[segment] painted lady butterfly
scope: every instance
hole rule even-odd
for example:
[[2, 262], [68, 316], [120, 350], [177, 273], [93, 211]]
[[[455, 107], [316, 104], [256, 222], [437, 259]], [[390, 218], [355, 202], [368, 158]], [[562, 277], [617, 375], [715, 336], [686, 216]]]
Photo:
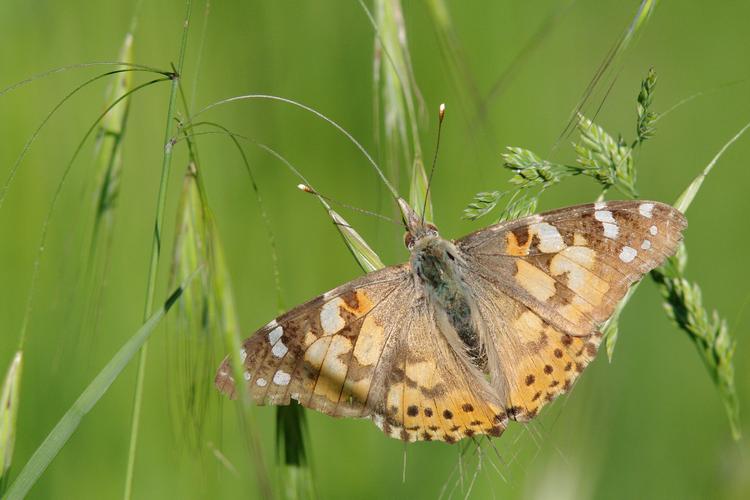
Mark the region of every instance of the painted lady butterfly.
[[[407, 226], [406, 243], [410, 253], [410, 262], [376, 271], [329, 291], [273, 320], [243, 343], [244, 381], [257, 404], [287, 405], [291, 399], [331, 416], [371, 418], [386, 435], [406, 441], [433, 440], [452, 442], [477, 434], [501, 435], [509, 419], [528, 422], [546, 404], [570, 389], [574, 381], [595, 356], [602, 337], [597, 328], [609, 318], [630, 285], [675, 252], [687, 223], [682, 213], [665, 204], [647, 201], [618, 201], [574, 206], [491, 226], [454, 241], [442, 239], [433, 225], [423, 223], [402, 198], [398, 200]], [[233, 397], [236, 385], [226, 358], [216, 375], [216, 386]]]

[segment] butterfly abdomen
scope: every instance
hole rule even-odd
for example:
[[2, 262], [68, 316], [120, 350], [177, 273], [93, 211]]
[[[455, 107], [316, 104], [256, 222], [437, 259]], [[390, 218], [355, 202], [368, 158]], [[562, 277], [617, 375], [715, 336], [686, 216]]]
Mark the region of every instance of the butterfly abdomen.
[[438, 316], [444, 316], [449, 328], [453, 330], [463, 344], [466, 352], [473, 364], [484, 371], [486, 364], [486, 355], [483, 351], [472, 314], [471, 299], [464, 283], [458, 261], [459, 257], [458, 250], [449, 242], [439, 237], [430, 237], [414, 246], [411, 261], [412, 269], [423, 288], [428, 299], [437, 310]]

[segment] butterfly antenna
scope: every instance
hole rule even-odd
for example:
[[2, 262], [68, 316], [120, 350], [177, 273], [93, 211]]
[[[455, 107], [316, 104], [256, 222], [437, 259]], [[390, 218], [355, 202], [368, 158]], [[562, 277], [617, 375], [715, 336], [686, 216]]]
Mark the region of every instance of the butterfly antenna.
[[444, 103], [441, 103], [439, 107], [439, 122], [435, 152], [428, 179], [427, 187], [425, 195], [421, 217], [422, 224], [424, 223], [427, 204], [429, 199], [430, 189], [435, 168], [439, 149], [443, 121], [444, 119], [446, 107]]
[[308, 185], [302, 183], [297, 185], [297, 188], [306, 193], [311, 194], [319, 198], [324, 204], [326, 208], [330, 208], [329, 203], [354, 211], [381, 219], [399, 226], [400, 228], [403, 224], [391, 218], [381, 214], [357, 207], [344, 203], [321, 194]]

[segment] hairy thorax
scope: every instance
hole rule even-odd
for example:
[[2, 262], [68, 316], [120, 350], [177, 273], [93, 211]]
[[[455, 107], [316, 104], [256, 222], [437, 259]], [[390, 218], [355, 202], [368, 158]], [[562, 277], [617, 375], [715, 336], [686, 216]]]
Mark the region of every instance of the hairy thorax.
[[443, 334], [447, 337], [449, 341], [458, 337], [471, 361], [477, 367], [484, 370], [487, 358], [483, 355], [476, 326], [476, 320], [473, 316], [472, 298], [463, 280], [463, 265], [461, 253], [452, 243], [438, 236], [426, 236], [416, 242], [411, 252], [410, 264], [418, 284], [422, 286], [426, 300], [433, 307]]

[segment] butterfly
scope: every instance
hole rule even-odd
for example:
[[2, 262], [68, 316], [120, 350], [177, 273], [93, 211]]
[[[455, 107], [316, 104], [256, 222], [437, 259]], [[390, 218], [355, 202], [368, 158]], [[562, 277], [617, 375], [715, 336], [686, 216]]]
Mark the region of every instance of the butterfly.
[[596, 355], [602, 336], [599, 330], [631, 285], [675, 252], [687, 223], [681, 212], [665, 204], [651, 201], [613, 201], [569, 207], [493, 225], [454, 241], [442, 238], [434, 225], [424, 222], [402, 198], [398, 200], [406, 227], [405, 243], [410, 253], [409, 262], [372, 272], [338, 287], [278, 317], [244, 341], [241, 352], [244, 380], [240, 385], [233, 380], [229, 356], [223, 361], [214, 380], [218, 389], [232, 397], [245, 385], [256, 404], [287, 405], [292, 401], [335, 417], [370, 418], [386, 435], [406, 441], [439, 440], [451, 443], [476, 435], [500, 436], [510, 421], [528, 421], [557, 396], [570, 390], [577, 378]]

